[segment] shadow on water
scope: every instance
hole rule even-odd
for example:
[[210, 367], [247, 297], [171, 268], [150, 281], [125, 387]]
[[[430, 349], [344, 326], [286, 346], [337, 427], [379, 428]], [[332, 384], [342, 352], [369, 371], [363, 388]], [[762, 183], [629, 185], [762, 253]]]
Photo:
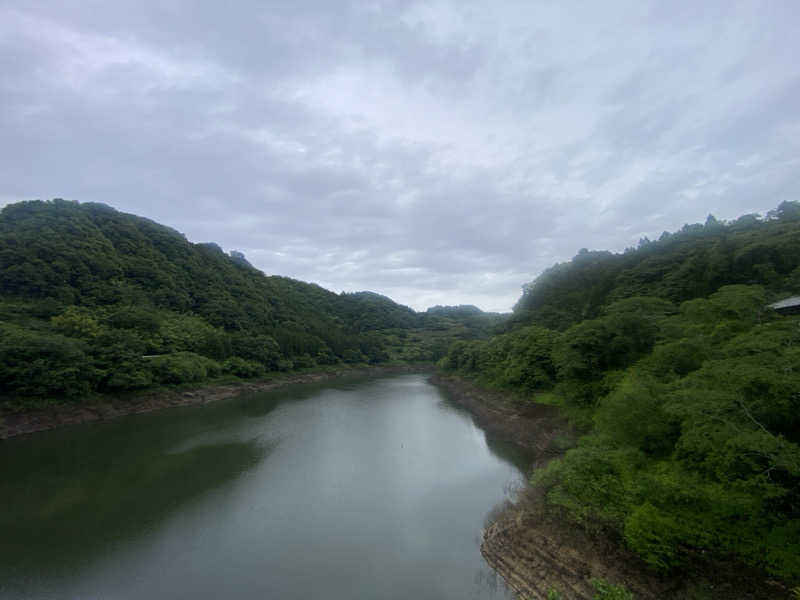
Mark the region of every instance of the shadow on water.
[[474, 417], [470, 411], [456, 404], [445, 396], [437, 405], [439, 409], [447, 412], [451, 412], [468, 417], [483, 434], [488, 448], [493, 455], [501, 460], [512, 464], [523, 473], [528, 473], [531, 469], [536, 457], [535, 451], [524, 447], [514, 443], [497, 439], [492, 436], [475, 421]]
[[[265, 458], [278, 442], [261, 440], [257, 431], [246, 432], [248, 423], [256, 423], [284, 403], [304, 402], [326, 386], [312, 383], [236, 397], [211, 404], [171, 408], [148, 414], [128, 416], [108, 422], [76, 426], [0, 442], [0, 575], [7, 570], [71, 564], [102, 552], [118, 541], [151, 529], [173, 511], [203, 493], [231, 481]], [[357, 384], [356, 380], [340, 382], [345, 388]]]
[[536, 458], [536, 452], [532, 450], [514, 443], [493, 439], [488, 433], [484, 431], [487, 446], [493, 455], [503, 461], [509, 462], [519, 469], [522, 473], [529, 473], [531, 470]]
[[[108, 422], [76, 426], [0, 442], [0, 580], [3, 572], [58, 567], [64, 568], [102, 553], [119, 542], [155, 528], [162, 520], [194, 498], [235, 479], [264, 459], [276, 446], [278, 441], [260, 439], [257, 432], [246, 433], [247, 427], [287, 403], [304, 402], [326, 386], [312, 383], [240, 396], [210, 404], [172, 408], [142, 415], [133, 415]], [[357, 384], [356, 380], [341, 382], [346, 387]]]
[[24, 572], [53, 567], [67, 567], [107, 551], [117, 542], [150, 530], [171, 513], [199, 495], [235, 479], [265, 458], [274, 449], [274, 443], [264, 443], [257, 440], [228, 440], [178, 450], [176, 445], [208, 429], [210, 413], [183, 420], [137, 417], [97, 426], [80, 427], [73, 431], [55, 432], [48, 436], [10, 442], [0, 445], [0, 572], [7, 570]]
[[[349, 375], [330, 381], [303, 383], [294, 383], [290, 385], [272, 390], [246, 393], [218, 402], [206, 405], [183, 408], [174, 410], [186, 410], [201, 411], [206, 414], [215, 416], [211, 419], [217, 429], [225, 429], [234, 421], [245, 418], [258, 418], [266, 415], [282, 404], [301, 403], [325, 390], [352, 391], [365, 383], [377, 380], [374, 376], [364, 375]], [[164, 411], [165, 415], [170, 411]]]

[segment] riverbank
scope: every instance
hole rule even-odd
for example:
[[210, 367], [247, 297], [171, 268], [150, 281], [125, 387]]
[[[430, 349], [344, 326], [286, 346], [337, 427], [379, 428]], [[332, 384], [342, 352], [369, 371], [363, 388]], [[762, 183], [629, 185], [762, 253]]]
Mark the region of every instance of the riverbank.
[[[625, 586], [636, 600], [762, 600], [789, 599], [791, 592], [778, 582], [765, 578], [764, 574], [732, 563], [714, 563], [701, 555], [681, 573], [655, 574], [619, 540], [599, 533], [592, 533], [563, 519], [547, 507], [541, 490], [527, 488], [520, 493], [515, 502], [496, 514], [483, 532], [481, 552], [487, 562], [523, 600], [550, 600], [554, 591], [558, 600], [592, 600], [596, 592], [591, 580], [600, 579]], [[515, 444], [531, 452], [532, 467], [540, 467], [562, 454], [577, 441], [577, 434], [554, 406], [531, 404], [520, 408], [511, 395], [483, 388], [464, 378], [436, 373], [430, 381], [443, 390], [450, 400], [471, 412], [475, 421], [490, 437]]]
[[476, 423], [492, 438], [499, 441], [512, 443], [524, 449], [530, 457], [531, 463], [530, 467], [537, 467], [562, 454], [575, 443], [576, 435], [566, 420], [560, 414], [557, 407], [543, 404], [531, 404], [522, 409], [516, 407], [511, 396], [500, 392], [479, 387], [469, 380], [458, 376], [446, 375], [437, 372], [432, 375], [429, 381], [443, 391], [450, 401], [471, 413]]
[[600, 579], [622, 585], [638, 600], [789, 600], [794, 597], [791, 591], [779, 582], [766, 577], [763, 573], [733, 562], [713, 561], [699, 554], [693, 562], [680, 571], [657, 575], [617, 539], [587, 532], [584, 528], [571, 524], [544, 510], [541, 499], [536, 497], [536, 490], [530, 490], [514, 505], [510, 507], [484, 531], [481, 552], [487, 561], [524, 600], [550, 600], [549, 592], [556, 591], [558, 600], [592, 600], [596, 593], [591, 580]]
[[299, 384], [319, 383], [347, 377], [374, 376], [409, 373], [430, 372], [434, 367], [427, 365], [378, 365], [363, 367], [345, 367], [322, 371], [281, 375], [273, 378], [246, 380], [223, 384], [201, 385], [191, 388], [163, 388], [119, 395], [105, 395], [83, 401], [55, 404], [46, 408], [14, 412], [0, 412], [0, 440], [66, 426], [113, 419], [127, 415], [146, 413], [172, 407], [212, 403], [247, 393], [262, 392]]

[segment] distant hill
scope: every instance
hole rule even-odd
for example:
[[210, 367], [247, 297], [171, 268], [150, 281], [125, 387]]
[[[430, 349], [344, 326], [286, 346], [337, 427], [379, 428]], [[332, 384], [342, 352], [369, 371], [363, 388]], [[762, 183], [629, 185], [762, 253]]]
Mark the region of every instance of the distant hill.
[[503, 325], [509, 316], [508, 314], [484, 312], [472, 305], [445, 306], [438, 305], [430, 308], [420, 315], [421, 322], [425, 328], [436, 330], [448, 329], [456, 325], [468, 328], [476, 332], [480, 332], [486, 335], [497, 332], [499, 327]]
[[[412, 310], [376, 293], [336, 294], [317, 285], [279, 276], [266, 276], [251, 265], [240, 251], [227, 254], [215, 243], [191, 243], [181, 233], [142, 217], [123, 213], [103, 204], [58, 200], [32, 201], [5, 206], [0, 214], [0, 325], [4, 337], [0, 344], [0, 385], [11, 395], [80, 395], [93, 390], [110, 391], [172, 382], [195, 381], [225, 373], [246, 376], [272, 371], [347, 363], [378, 363], [393, 359], [434, 360], [447, 349], [440, 334], [434, 342], [427, 340], [424, 319]], [[409, 352], [402, 333], [412, 331], [422, 336]], [[475, 337], [469, 326], [456, 318], [460, 337]]]

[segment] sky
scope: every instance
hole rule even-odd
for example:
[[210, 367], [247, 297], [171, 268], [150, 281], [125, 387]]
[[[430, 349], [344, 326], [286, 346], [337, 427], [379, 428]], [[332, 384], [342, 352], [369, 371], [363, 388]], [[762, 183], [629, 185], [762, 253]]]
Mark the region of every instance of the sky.
[[176, 228], [194, 242], [216, 242], [227, 250], [240, 250], [261, 271], [317, 283], [335, 292], [372, 290], [419, 310], [438, 304], [474, 304], [485, 310], [509, 311], [521, 294], [521, 286], [555, 263], [568, 260], [582, 248], [617, 251], [714, 214], [720, 220], [768, 210], [785, 200], [800, 200], [800, 3], [794, 1], [604, 2], [327, 0], [200, 2], [0, 0], [0, 205], [30, 199], [62, 198], [104, 203]]

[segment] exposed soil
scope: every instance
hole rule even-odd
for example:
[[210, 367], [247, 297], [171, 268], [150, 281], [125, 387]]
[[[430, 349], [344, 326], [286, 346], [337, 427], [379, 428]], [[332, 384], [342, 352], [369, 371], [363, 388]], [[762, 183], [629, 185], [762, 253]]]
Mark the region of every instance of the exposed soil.
[[[484, 530], [481, 551], [487, 561], [523, 599], [548, 600], [550, 592], [557, 592], [559, 600], [591, 600], [596, 592], [590, 581], [596, 578], [623, 585], [634, 594], [635, 600], [764, 600], [789, 599], [792, 593], [778, 582], [766, 579], [763, 574], [740, 567], [733, 562], [715, 563], [701, 556], [683, 571], [665, 576], [655, 574], [618, 540], [599, 534], [592, 534], [546, 510], [540, 489], [529, 488], [521, 492], [516, 502], [493, 514], [494, 521]], [[476, 422], [493, 438], [514, 443], [532, 452], [532, 466], [538, 467], [563, 453], [577, 437], [554, 406], [534, 405], [520, 408], [512, 396], [481, 388], [463, 378], [435, 374], [431, 378], [453, 401], [471, 412]]]
[[[616, 540], [588, 533], [583, 529], [542, 511], [539, 500], [524, 496], [517, 504], [508, 508], [484, 533], [481, 551], [488, 562], [523, 599], [548, 600], [549, 591], [558, 591], [560, 600], [592, 600], [595, 592], [590, 580], [597, 578], [623, 585], [639, 600], [790, 600], [791, 592], [779, 582], [770, 580], [762, 573], [738, 566], [733, 562], [716, 562], [700, 557], [683, 571], [664, 575], [655, 574], [637, 557]], [[527, 490], [530, 497], [536, 490]]]
[[107, 395], [83, 401], [58, 404], [46, 408], [19, 412], [0, 412], [0, 439], [42, 431], [64, 426], [111, 419], [132, 414], [145, 413], [170, 407], [210, 403], [247, 393], [266, 391], [296, 384], [304, 384], [328, 381], [344, 377], [386, 375], [399, 373], [428, 372], [432, 367], [412, 365], [393, 365], [356, 368], [345, 368], [311, 373], [291, 374], [271, 379], [252, 380], [226, 384], [206, 386], [188, 390], [162, 389], [113, 396]]
[[450, 401], [468, 410], [477, 424], [492, 438], [500, 441], [513, 443], [525, 449], [531, 458], [532, 467], [542, 465], [554, 457], [561, 455], [565, 450], [573, 445], [576, 437], [565, 419], [560, 416], [557, 407], [540, 404], [527, 404], [523, 407], [517, 406], [510, 395], [478, 387], [470, 381], [464, 378], [437, 373], [431, 376], [430, 381], [444, 392]]
[[639, 562], [612, 543], [602, 544], [579, 530], [549, 519], [528, 509], [522, 501], [505, 511], [498, 520], [486, 529], [480, 551], [488, 561], [523, 598], [547, 599], [549, 591], [557, 591], [561, 600], [590, 600], [595, 593], [590, 580], [597, 576], [613, 582], [622, 581], [638, 600], [655, 600], [668, 597], [661, 582], [655, 578], [643, 577], [639, 570], [630, 566]]

